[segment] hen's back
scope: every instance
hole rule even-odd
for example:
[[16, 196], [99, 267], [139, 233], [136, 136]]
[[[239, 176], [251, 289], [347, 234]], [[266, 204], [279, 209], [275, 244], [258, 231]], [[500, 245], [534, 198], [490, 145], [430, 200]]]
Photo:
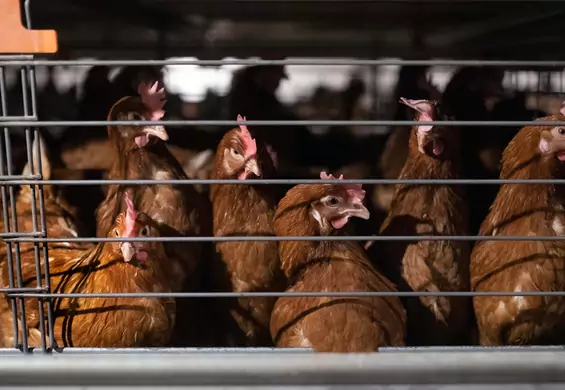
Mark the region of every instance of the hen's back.
[[[299, 298], [280, 298], [276, 303], [271, 320], [271, 334], [278, 347], [310, 347], [317, 351], [326, 352], [362, 352], [375, 351], [381, 346], [404, 346], [405, 327], [405, 312], [399, 299], [395, 297], [303, 297]], [[350, 258], [338, 257], [310, 263], [287, 292], [392, 292], [397, 291], [391, 282], [372, 267], [364, 257]]]

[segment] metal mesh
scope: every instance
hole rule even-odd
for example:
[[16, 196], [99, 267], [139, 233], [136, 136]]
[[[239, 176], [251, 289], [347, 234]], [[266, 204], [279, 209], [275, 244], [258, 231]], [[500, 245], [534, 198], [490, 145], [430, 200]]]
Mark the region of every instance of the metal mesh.
[[[190, 293], [55, 294], [51, 292], [47, 242], [147, 241], [142, 238], [47, 238], [43, 184], [65, 185], [150, 184], [199, 184], [240, 183], [235, 180], [44, 180], [41, 158], [34, 167], [32, 141], [37, 145], [36, 155], [41, 157], [39, 134], [44, 128], [59, 126], [101, 126], [116, 124], [182, 126], [189, 125], [212, 126], [233, 126], [241, 122], [216, 120], [124, 121], [41, 121], [37, 112], [35, 66], [146, 65], [196, 64], [201, 65], [355, 65], [372, 67], [392, 65], [415, 66], [498, 66], [508, 68], [543, 67], [535, 87], [520, 85], [517, 71], [508, 72], [512, 90], [555, 92], [545, 81], [558, 77], [560, 94], [564, 92], [563, 75], [564, 61], [465, 61], [443, 60], [417, 61], [385, 60], [323, 60], [319, 59], [201, 61], [164, 60], [160, 61], [107, 61], [89, 60], [63, 61], [37, 60], [29, 56], [0, 56], [0, 79], [1, 125], [4, 129], [0, 142], [0, 188], [5, 231], [0, 234], [7, 248], [9, 287], [0, 289], [9, 299], [13, 314], [14, 350], [0, 350], [0, 359], [10, 359], [19, 355], [19, 350], [33, 355], [27, 341], [25, 299], [38, 298], [41, 353], [54, 351], [53, 314], [50, 297], [149, 297], [200, 298], [207, 297], [226, 298], [267, 296], [316, 297], [400, 296], [405, 297], [430, 296], [529, 296], [538, 295], [565, 296], [565, 291], [537, 292], [389, 292], [233, 293], [194, 292]], [[216, 356], [175, 363], [168, 377], [170, 385], [180, 384], [189, 380], [201, 385], [218, 384], [230, 385], [301, 384], [370, 384], [378, 380], [393, 384], [397, 382], [393, 376], [416, 364], [420, 369], [413, 378], [401, 383], [450, 383], [464, 380], [470, 383], [479, 383], [472, 370], [478, 368], [470, 363], [463, 376], [452, 363], [456, 356], [443, 349], [426, 348], [429, 353], [438, 352], [433, 361], [428, 357], [418, 360], [416, 349], [383, 348], [380, 352], [392, 354], [408, 350], [413, 354], [400, 357], [368, 358], [353, 357], [345, 364], [337, 360], [318, 361], [316, 368], [308, 367], [308, 362], [299, 358], [297, 354], [310, 351], [247, 348], [244, 352], [259, 354], [244, 366], [237, 366], [237, 362], [248, 359], [248, 355], [229, 358]], [[28, 372], [37, 371], [33, 378], [25, 380], [17, 375], [16, 365], [9, 365], [7, 360], [0, 363], [0, 375], [14, 385], [40, 384], [48, 376], [53, 384], [91, 384], [100, 379], [100, 375], [110, 375], [112, 364], [125, 364], [126, 368], [112, 378], [112, 384], [133, 384], [131, 375], [137, 363], [120, 356], [104, 365], [104, 360], [76, 361], [73, 355], [58, 363], [78, 366], [75, 376], [67, 378], [65, 373], [53, 374], [57, 367], [33, 365]], [[555, 351], [543, 349], [532, 360], [539, 363], [529, 368], [523, 365], [513, 366], [522, 359], [512, 355], [481, 355], [475, 358], [490, 375], [488, 383], [518, 383], [552, 374], [548, 381], [562, 381], [562, 347]], [[162, 237], [154, 240], [163, 242], [186, 241], [336, 241], [343, 240], [366, 241], [421, 241], [539, 240], [546, 241], [565, 240], [563, 236], [524, 236], [359, 236], [337, 237], [248, 237]], [[415, 125], [486, 126], [565, 125], [565, 122], [515, 121], [434, 121], [428, 122], [380, 120], [333, 121], [258, 121], [248, 120], [248, 125], [303, 125], [316, 126], [343, 125], [366, 126]], [[157, 371], [166, 369], [152, 353], [175, 352], [241, 352], [241, 349], [180, 349], [122, 349], [118, 353], [144, 352], [148, 354], [146, 365], [153, 368], [137, 379], [137, 385], [164, 385]], [[488, 185], [507, 183], [553, 183], [565, 184], [565, 180], [401, 180], [367, 179], [363, 180], [342, 180], [338, 183], [381, 184], [465, 184]], [[15, 186], [30, 185], [32, 197], [32, 208], [33, 232], [18, 232]], [[25, 131], [26, 149], [31, 175], [14, 174], [10, 130], [21, 127]], [[8, 108], [5, 70], [10, 67], [18, 68], [21, 81], [22, 115], [11, 115]], [[32, 242], [36, 271], [36, 287], [23, 288], [19, 245], [24, 242]], [[283, 184], [337, 183], [332, 180], [248, 180], [250, 184], [274, 185]], [[65, 352], [70, 354], [118, 352], [112, 349], [67, 348]], [[290, 357], [274, 360], [261, 355], [272, 351], [288, 353]], [[434, 368], [450, 374], [439, 381], [427, 375]], [[357, 364], [361, 367], [356, 371], [339, 371], [340, 366], [352, 367]], [[261, 376], [257, 374], [260, 368], [268, 368], [270, 363], [272, 370]], [[493, 380], [495, 374], [504, 368], [506, 376]], [[285, 368], [300, 373], [294, 377], [285, 374]], [[86, 367], [100, 365], [95, 375]], [[210, 382], [202, 373], [213, 375], [216, 381]], [[191, 372], [186, 370], [193, 363], [197, 368]], [[331, 375], [331, 379], [322, 379], [323, 375]], [[250, 365], [255, 371], [245, 371]], [[91, 373], [80, 378], [80, 373]], [[398, 370], [390, 373], [391, 366]], [[28, 29], [32, 25], [27, 18]], [[553, 73], [546, 68], [557, 69]]]
[[[6, 231], [0, 234], [6, 245], [10, 278], [10, 288], [0, 290], [9, 297], [14, 315], [14, 328], [23, 327], [24, 338], [18, 341], [17, 330], [14, 346], [28, 352], [25, 328], [25, 298], [39, 298], [40, 331], [42, 335], [42, 348], [45, 352], [55, 345], [52, 328], [52, 311], [47, 298], [58, 297], [106, 297], [110, 296], [131, 297], [163, 296], [172, 297], [206, 297], [313, 296], [351, 297], [362, 296], [472, 296], [476, 295], [497, 296], [565, 295], [564, 291], [511, 293], [505, 292], [411, 292], [386, 293], [382, 292], [339, 293], [335, 292], [297, 293], [217, 293], [109, 294], [54, 294], [50, 292], [48, 251], [46, 243], [57, 242], [145, 241], [145, 238], [102, 238], [98, 237], [54, 238], [46, 237], [43, 185], [31, 186], [32, 197], [39, 200], [39, 211], [32, 201], [33, 232], [18, 232], [17, 218], [14, 186], [35, 184], [80, 185], [132, 184], [137, 185], [160, 183], [167, 184], [212, 184], [226, 183], [237, 184], [237, 180], [42, 180], [41, 158], [37, 167], [33, 167], [32, 148], [32, 138], [38, 139], [40, 128], [55, 126], [97, 126], [111, 124], [161, 124], [169, 126], [182, 125], [213, 125], [228, 126], [238, 124], [237, 121], [84, 121], [40, 121], [37, 115], [36, 93], [34, 67], [40, 65], [50, 66], [61, 65], [91, 65], [95, 64], [116, 65], [179, 64], [183, 61], [58, 61], [6, 58], [0, 57], [0, 92], [2, 107], [1, 123], [4, 128], [4, 137], [1, 141], [0, 180], [4, 220], [11, 222], [6, 224]], [[237, 241], [332, 241], [347, 240], [362, 241], [375, 240], [412, 241], [433, 240], [437, 241], [452, 240], [476, 241], [483, 240], [509, 240], [548, 241], [565, 240], [565, 237], [546, 236], [368, 236], [326, 237], [281, 237], [248, 236], [244, 237], [162, 237], [153, 239], [162, 242], [185, 241], [203, 241], [214, 242]], [[479, 61], [325, 61], [312, 60], [265, 61], [254, 60], [250, 61], [191, 61], [191, 63], [213, 65], [230, 63], [259, 64], [286, 63], [313, 64], [354, 63], [364, 65], [466, 65], [519, 66], [565, 66], [565, 63], [518, 61], [509, 62], [493, 61], [484, 63]], [[434, 121], [430, 122], [400, 121], [251, 121], [247, 124], [254, 125], [358, 125], [366, 126], [381, 125], [446, 124], [457, 126], [522, 126], [530, 124], [542, 125], [565, 125], [565, 122], [501, 121]], [[404, 183], [409, 184], [455, 184], [547, 183], [551, 182], [565, 184], [565, 180], [475, 180], [471, 179], [435, 180], [396, 180], [374, 179], [355, 180], [345, 179], [339, 183], [384, 184]], [[23, 117], [9, 116], [6, 98], [6, 85], [4, 69], [10, 66], [19, 67], [22, 87]], [[10, 129], [24, 126], [28, 161], [33, 175], [17, 175], [13, 174]], [[22, 281], [19, 246], [23, 242], [33, 242], [38, 285], [34, 288], [23, 288]], [[259, 180], [247, 180], [251, 184], [261, 184], [265, 185], [282, 184], [337, 183], [335, 180]], [[45, 271], [45, 281], [40, 278], [42, 266]], [[15, 270], [12, 265], [12, 248], [15, 256]], [[43, 299], [47, 302], [47, 314], [43, 309]], [[37, 156], [41, 156], [40, 149], [36, 151]], [[35, 142], [39, 149], [41, 143]], [[512, 76], [514, 86], [516, 78]]]

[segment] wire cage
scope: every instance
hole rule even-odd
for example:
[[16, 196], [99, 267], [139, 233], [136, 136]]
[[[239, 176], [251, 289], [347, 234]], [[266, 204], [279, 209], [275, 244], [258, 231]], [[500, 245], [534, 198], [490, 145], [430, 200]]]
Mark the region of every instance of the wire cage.
[[[2, 385], [24, 385], [83, 386], [92, 385], [177, 386], [189, 384], [193, 386], [326, 385], [391, 385], [504, 384], [510, 386], [527, 383], [565, 383], [565, 363], [563, 347], [517, 347], [495, 348], [472, 347], [382, 348], [379, 353], [342, 355], [314, 354], [308, 349], [252, 348], [239, 349], [221, 348], [186, 348], [138, 349], [57, 348], [54, 339], [52, 297], [109, 297], [118, 295], [109, 293], [75, 294], [52, 293], [50, 283], [48, 242], [130, 242], [147, 240], [142, 238], [109, 238], [91, 237], [55, 238], [47, 236], [43, 185], [89, 185], [126, 184], [130, 185], [165, 184], [238, 184], [239, 180], [44, 180], [41, 158], [35, 168], [33, 154], [41, 156], [39, 136], [45, 129], [57, 126], [103, 126], [115, 124], [182, 126], [189, 125], [234, 127], [242, 122], [219, 120], [110, 121], [47, 121], [38, 116], [36, 78], [36, 67], [108, 65], [106, 66], [220, 65], [354, 65], [374, 68], [391, 65], [414, 66], [480, 66], [512, 68], [540, 68], [542, 73], [558, 79], [563, 93], [563, 71], [565, 61], [400, 60], [221, 60], [143, 60], [129, 61], [36, 59], [33, 55], [0, 56], [0, 119], [3, 135], [0, 139], [0, 191], [5, 229], [0, 235], [6, 247], [9, 287], [0, 290], [8, 298], [13, 314], [14, 348], [0, 350], [0, 375]], [[402, 296], [565, 296], [565, 291], [545, 292], [390, 292], [232, 293], [193, 292], [189, 293], [122, 293], [121, 297], [224, 298], [273, 296], [316, 297]], [[267, 237], [263, 236], [228, 237], [162, 237], [154, 240], [163, 242], [190, 241], [220, 242], [231, 241], [385, 241], [468, 241], [495, 240], [562, 241], [564, 236], [428, 236]], [[565, 126], [565, 121], [448, 121], [340, 120], [260, 121], [248, 120], [247, 125], [282, 126], [302, 125], [409, 126], [415, 125], [482, 126], [523, 126], [530, 125]], [[507, 183], [554, 183], [565, 184], [565, 180], [514, 180], [442, 179], [396, 180], [366, 178], [361, 180], [343, 179], [339, 183], [362, 184], [458, 184], [489, 185]], [[33, 231], [21, 232], [18, 226], [16, 203], [16, 187], [30, 184], [32, 203]], [[11, 132], [16, 128], [24, 129], [27, 158], [32, 175], [14, 174]], [[7, 68], [18, 69], [21, 84], [22, 116], [9, 115], [6, 73]], [[26, 328], [26, 301], [37, 297], [41, 348], [29, 349]], [[19, 246], [25, 242], [32, 242], [36, 271], [35, 287], [24, 287]], [[247, 183], [263, 185], [337, 183], [333, 180], [256, 179]], [[508, 72], [511, 84], [518, 88], [517, 73]], [[32, 28], [28, 17], [27, 27]]]

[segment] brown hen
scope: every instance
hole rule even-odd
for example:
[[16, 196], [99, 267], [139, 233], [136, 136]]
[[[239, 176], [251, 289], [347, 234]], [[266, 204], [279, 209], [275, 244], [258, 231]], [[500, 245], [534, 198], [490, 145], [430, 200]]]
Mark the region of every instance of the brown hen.
[[[212, 179], [242, 179], [242, 184], [220, 184], [211, 186], [211, 195], [214, 218], [213, 223], [214, 235], [219, 237], [247, 235], [256, 236], [274, 236], [273, 219], [278, 199], [274, 188], [263, 185], [245, 185], [245, 178], [269, 178], [273, 176], [274, 166], [267, 149], [253, 138], [244, 124], [226, 133], [218, 147]], [[220, 242], [216, 244], [217, 255], [211, 274], [213, 289], [223, 291], [249, 292], [272, 291], [283, 291], [286, 285], [280, 266], [277, 242], [271, 241], [247, 242]], [[223, 323], [222, 330], [229, 346], [263, 346], [272, 345], [269, 329], [270, 316], [276, 298], [240, 298], [236, 301], [228, 300], [222, 301], [221, 311], [229, 310], [232, 318]]]
[[[85, 231], [85, 226], [76, 219], [76, 209], [69, 202], [61, 188], [48, 184], [43, 185], [46, 228], [47, 236], [53, 238], [70, 238], [83, 235]], [[34, 199], [30, 185], [22, 185], [16, 198], [17, 232], [34, 232], [32, 203]], [[40, 154], [37, 153], [37, 145], [34, 140], [32, 147], [33, 170], [34, 174], [38, 174], [38, 162], [41, 157], [43, 180], [53, 180], [51, 166], [43, 140], [39, 137]], [[42, 229], [40, 214], [39, 188], [35, 185], [36, 226], [38, 230]], [[22, 253], [32, 252], [34, 247], [33, 242], [20, 242], [19, 246]], [[4, 261], [7, 254], [7, 246], [3, 244], [0, 248], [0, 263]], [[13, 232], [12, 210], [8, 206], [9, 225], [10, 231]], [[29, 162], [22, 171], [22, 175], [27, 176], [32, 174]], [[2, 213], [0, 213], [0, 230], [5, 233], [6, 226]], [[69, 242], [61, 244], [69, 246]]]
[[[424, 292], [453, 291], [469, 291], [469, 244], [465, 241], [392, 241], [368, 244], [370, 258], [382, 267], [388, 277], [397, 284], [400, 290]], [[380, 230], [382, 236], [427, 235], [467, 235], [468, 213], [462, 187], [454, 185], [431, 185], [397, 184], [389, 213]], [[417, 298], [411, 297], [403, 300], [408, 314], [407, 341], [409, 345], [463, 345], [469, 343], [470, 329], [471, 299], [466, 297], [436, 297], [425, 296]], [[408, 157], [398, 179], [456, 179], [460, 168], [459, 153], [459, 134], [457, 128], [422, 125], [413, 127], [410, 137]], [[432, 121], [442, 115], [436, 102], [424, 100], [409, 100], [402, 98], [402, 102], [416, 111], [416, 121]]]
[[[175, 283], [175, 274], [170, 260], [166, 257], [162, 242], [106, 242], [91, 246], [85, 250], [77, 246], [66, 248], [50, 244], [49, 259], [52, 293], [167, 293]], [[174, 322], [175, 310], [174, 300], [159, 298], [73, 298], [57, 297], [53, 299], [54, 336], [58, 346], [73, 347], [100, 347], [109, 348], [132, 347], [155, 347], [168, 345]], [[126, 212], [119, 214], [107, 237], [160, 237], [158, 225], [145, 214], [136, 212], [126, 192]], [[38, 304], [36, 299], [31, 299], [26, 302], [26, 311], [29, 347], [37, 347], [41, 345]], [[1, 342], [3, 346], [10, 346], [13, 342], [12, 313], [5, 299], [0, 304], [0, 325], [4, 336]], [[36, 268], [33, 254], [23, 254], [22, 259], [22, 272], [25, 287], [33, 287], [36, 281]], [[7, 267], [2, 267], [3, 287], [7, 287]]]
[[[471, 283], [474, 291], [487, 292], [518, 292], [565, 291], [565, 241], [479, 241], [475, 244], [471, 257]], [[490, 297], [476, 296], [473, 300], [479, 331], [481, 345], [491, 346], [498, 345], [563, 344], [565, 340], [563, 329], [565, 325], [565, 296], [504, 296]], [[562, 236], [565, 232], [565, 221], [564, 212], [565, 192], [562, 184], [502, 184], [488, 215], [481, 227], [480, 236]], [[565, 128], [560, 126], [528, 126], [521, 129], [503, 152], [500, 179], [565, 179]], [[560, 114], [538, 119], [544, 121], [565, 121], [565, 107]]]
[[[271, 334], [278, 347], [310, 347], [319, 352], [364, 352], [375, 351], [382, 346], [403, 346], [405, 336], [405, 312], [399, 299], [392, 297], [333, 298], [329, 297], [282, 297], [277, 300], [271, 318]], [[290, 286], [286, 292], [396, 292], [394, 285], [371, 265], [363, 249], [354, 241], [280, 241], [279, 249], [282, 268], [289, 280]], [[316, 184], [312, 185], [298, 185], [291, 189], [279, 203], [274, 222], [275, 233], [279, 236], [331, 236], [343, 234], [341, 230], [351, 217], [369, 218], [369, 212], [362, 203], [365, 194], [360, 185], [338, 185]], [[322, 172], [322, 179], [335, 178]]]
[[[169, 138], [164, 126], [124, 126], [108, 126], [109, 137], [114, 149], [115, 159], [108, 175], [110, 179], [188, 179], [181, 166], [168, 149], [164, 142]], [[209, 201], [189, 185], [158, 184], [132, 187], [134, 202], [137, 209], [149, 215], [159, 226], [160, 231], [167, 236], [204, 236], [211, 235], [211, 213]], [[158, 90], [157, 83], [151, 85], [142, 83], [139, 87], [140, 97], [125, 97], [114, 104], [108, 116], [108, 120], [160, 120], [164, 114], [164, 90]], [[198, 285], [197, 268], [202, 257], [205, 244], [194, 242], [170, 242], [165, 244], [168, 255], [181, 260], [182, 267], [176, 271], [186, 277], [195, 277], [188, 284], [191, 289]], [[106, 198], [97, 210], [97, 236], [106, 236], [114, 219], [121, 210], [123, 192], [128, 186], [110, 185]], [[174, 291], [179, 291], [183, 286], [174, 286]]]

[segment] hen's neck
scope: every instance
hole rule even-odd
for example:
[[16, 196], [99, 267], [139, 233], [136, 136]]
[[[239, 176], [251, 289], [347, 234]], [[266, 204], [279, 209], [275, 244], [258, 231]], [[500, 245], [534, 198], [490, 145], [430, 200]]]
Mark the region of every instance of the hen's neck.
[[[522, 218], [539, 217], [544, 218], [547, 213], [555, 214], [555, 212], [562, 208], [565, 203], [565, 187], [562, 185], [539, 183], [541, 184], [534, 183], [530, 184], [502, 184], [487, 219], [487, 225], [482, 230], [487, 231], [496, 227], [503, 227], [504, 223], [513, 221]], [[522, 167], [519, 167], [507, 173], [504, 178], [513, 179], [553, 179], [562, 177], [562, 175], [555, 176], [551, 171], [549, 165], [535, 158], [532, 162]]]
[[162, 273], [159, 263], [150, 259], [138, 266], [126, 263], [122, 256], [112, 250], [111, 243], [100, 243], [88, 251], [80, 262], [82, 267], [88, 267], [90, 275], [89, 280], [99, 289], [102, 284], [107, 291], [114, 292], [136, 292], [131, 290], [151, 291], [153, 283], [152, 280]]
[[[354, 251], [361, 251], [361, 247], [354, 242], [350, 241], [282, 241], [279, 245], [280, 256], [281, 260], [281, 266], [286, 276], [291, 279], [297, 277], [299, 273], [314, 263], [320, 263], [338, 259], [341, 253], [345, 254]], [[287, 219], [288, 223], [293, 227], [289, 227], [287, 236], [321, 236], [319, 222], [311, 215], [308, 208], [303, 208], [297, 213], [293, 213], [293, 217]], [[341, 233], [333, 229], [329, 236], [334, 236], [341, 235]]]
[[[244, 180], [239, 184], [211, 184], [210, 195], [213, 202], [217, 201], [221, 197], [229, 197], [233, 202], [236, 197], [240, 201], [248, 205], [254, 204], [262, 199], [267, 195], [268, 191], [264, 191], [267, 189], [265, 185], [253, 185], [247, 184]], [[227, 179], [232, 180], [236, 177], [219, 177], [219, 179]]]
[[[175, 167], [171, 166], [171, 156], [165, 144], [161, 143], [157, 143], [143, 148], [130, 149], [122, 153], [118, 149], [118, 157], [115, 161], [111, 169], [110, 174], [112, 178], [142, 179], [143, 178], [152, 179], [156, 169], [161, 167], [170, 169]], [[175, 174], [178, 174], [177, 170], [175, 169]]]
[[453, 158], [440, 159], [429, 156], [418, 151], [410, 150], [408, 157], [399, 177], [401, 179], [445, 179], [456, 178], [459, 167], [459, 162], [457, 159]]
[[[449, 159], [443, 160], [435, 158], [417, 152], [411, 154], [407, 160], [400, 174], [399, 179], [456, 179], [458, 176], [458, 162]], [[396, 185], [395, 198], [393, 202], [392, 207], [400, 202], [407, 196], [414, 198], [415, 201], [420, 201], [427, 204], [433, 201], [429, 198], [443, 197], [460, 196], [461, 186], [457, 185], [417, 184], [405, 184], [401, 183]]]
[[[318, 222], [310, 215], [309, 207], [303, 207], [299, 208], [284, 210], [289, 214], [275, 222], [275, 233], [279, 236], [316, 236], [320, 235]], [[308, 262], [308, 259], [319, 243], [316, 241], [281, 241], [279, 244], [279, 249], [281, 264], [281, 268], [287, 277], [291, 277], [296, 271], [299, 268]]]

